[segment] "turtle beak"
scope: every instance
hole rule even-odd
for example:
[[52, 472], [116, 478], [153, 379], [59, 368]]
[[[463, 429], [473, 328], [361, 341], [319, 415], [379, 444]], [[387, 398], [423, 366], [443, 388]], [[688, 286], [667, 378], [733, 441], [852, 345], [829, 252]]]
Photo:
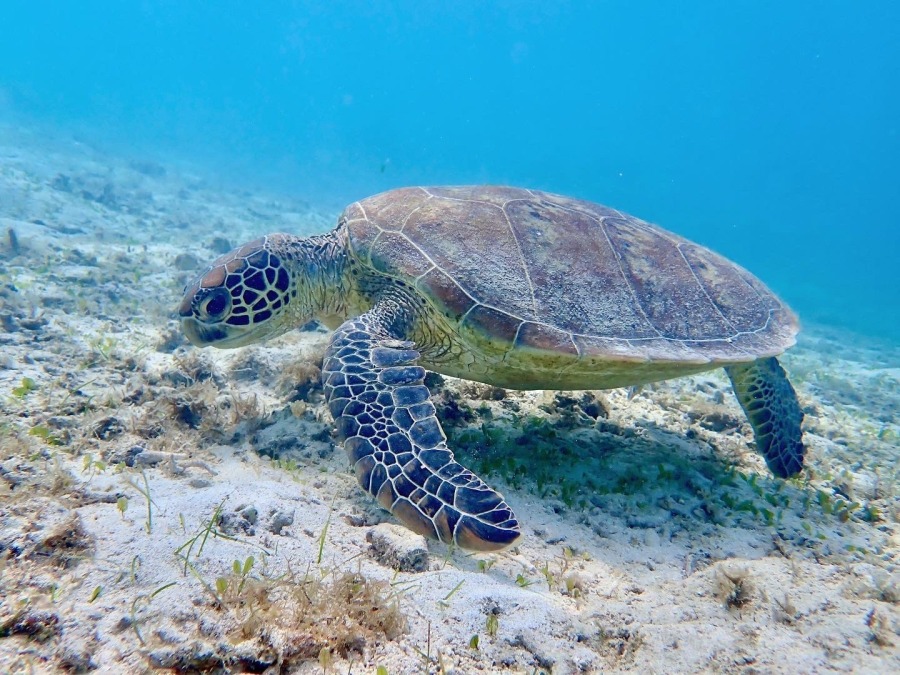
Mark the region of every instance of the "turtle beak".
[[220, 342], [226, 338], [228, 334], [222, 327], [206, 325], [200, 323], [190, 315], [190, 311], [186, 316], [180, 311], [182, 317], [182, 329], [185, 335], [194, 346], [201, 347], [207, 346], [214, 343]]
[[199, 347], [211, 346], [222, 349], [230, 349], [245, 346], [257, 342], [263, 337], [267, 337], [271, 335], [260, 335], [258, 330], [249, 330], [245, 327], [234, 327], [219, 323], [215, 324], [205, 324], [192, 316], [182, 317], [181, 323], [183, 332], [192, 345]]
[[190, 318], [192, 315], [192, 304], [190, 295], [185, 297], [178, 308], [178, 315], [183, 319]]

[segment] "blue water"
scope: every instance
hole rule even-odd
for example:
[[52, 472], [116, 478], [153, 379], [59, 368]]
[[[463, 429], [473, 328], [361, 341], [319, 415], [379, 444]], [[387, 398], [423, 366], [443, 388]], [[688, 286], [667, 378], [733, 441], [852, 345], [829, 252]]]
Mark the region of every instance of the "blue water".
[[543, 188], [607, 203], [651, 220], [718, 250], [748, 267], [786, 298], [808, 322], [823, 322], [900, 340], [900, 2], [635, 2], [239, 2], [235, 1], [51, 2], [6, 0], [0, 8], [0, 116], [76, 131], [124, 151], [190, 159], [245, 182], [332, 206], [402, 184], [496, 182]]

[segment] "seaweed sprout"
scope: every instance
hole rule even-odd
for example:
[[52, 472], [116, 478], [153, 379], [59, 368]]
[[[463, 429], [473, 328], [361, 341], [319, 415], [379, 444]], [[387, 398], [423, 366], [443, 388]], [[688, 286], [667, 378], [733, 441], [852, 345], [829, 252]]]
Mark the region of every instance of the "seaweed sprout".
[[334, 653], [344, 657], [351, 652], [362, 652], [366, 646], [382, 639], [393, 640], [406, 630], [406, 621], [400, 610], [398, 597], [391, 592], [388, 584], [369, 580], [359, 572], [322, 575], [319, 570], [299, 576], [291, 573], [275, 578], [251, 576], [252, 565], [245, 562], [238, 571], [233, 570], [221, 600], [221, 606], [230, 611], [237, 621], [237, 637], [247, 639], [260, 635], [262, 627], [271, 636], [277, 632], [283, 639], [277, 641], [289, 652], [284, 655], [297, 659], [319, 659], [327, 649], [326, 660]]
[[728, 569], [721, 565], [716, 570], [715, 586], [717, 595], [724, 603], [728, 609], [739, 609], [751, 602], [753, 586], [749, 578], [749, 570], [743, 567]]
[[499, 611], [493, 610], [487, 614], [485, 628], [486, 633], [492, 638], [496, 637], [499, 630]]

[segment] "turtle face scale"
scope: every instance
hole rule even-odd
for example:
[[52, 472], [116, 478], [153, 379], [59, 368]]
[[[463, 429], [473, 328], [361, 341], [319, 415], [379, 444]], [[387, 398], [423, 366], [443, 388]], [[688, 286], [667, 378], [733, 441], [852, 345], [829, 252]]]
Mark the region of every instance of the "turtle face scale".
[[281, 334], [294, 325], [292, 321], [285, 321], [286, 310], [291, 299], [289, 274], [281, 260], [267, 249], [267, 237], [247, 244], [219, 258], [187, 286], [179, 310], [184, 332], [192, 344], [200, 347], [209, 345], [222, 348], [239, 347]]

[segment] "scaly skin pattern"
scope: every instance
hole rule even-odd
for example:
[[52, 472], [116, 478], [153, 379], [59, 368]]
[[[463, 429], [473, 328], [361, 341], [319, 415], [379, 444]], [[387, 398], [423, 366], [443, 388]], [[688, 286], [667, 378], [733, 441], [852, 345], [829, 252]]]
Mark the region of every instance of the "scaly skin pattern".
[[503, 497], [454, 460], [424, 384], [425, 369], [415, 364], [419, 356], [412, 343], [397, 338], [397, 316], [402, 314], [402, 308], [392, 300], [385, 300], [368, 312], [343, 324], [335, 333], [326, 352], [322, 372], [327, 402], [361, 486], [408, 527], [421, 534], [471, 550], [489, 551], [502, 549], [514, 543], [520, 536], [519, 524]]
[[802, 469], [804, 457], [801, 426], [803, 417], [795, 392], [777, 358], [772, 357], [745, 364], [729, 366], [725, 369], [731, 380], [737, 398], [753, 428], [758, 451], [765, 457], [768, 467], [777, 477], [786, 478], [796, 475]]
[[334, 232], [307, 238], [278, 234], [263, 237], [219, 258], [187, 286], [179, 311], [186, 336], [197, 346], [237, 347], [265, 340], [316, 318], [333, 330], [322, 369], [326, 400], [360, 484], [412, 531], [470, 550], [493, 551], [513, 545], [520, 537], [520, 525], [502, 496], [453, 459], [424, 383], [425, 367], [450, 375], [517, 389], [602, 389], [656, 381], [724, 366], [754, 431], [757, 447], [776, 476], [790, 477], [803, 469], [802, 414], [794, 391], [775, 355], [792, 345], [799, 325], [790, 310], [749, 273], [708, 250], [607, 207], [528, 190], [479, 186], [455, 188], [408, 188], [381, 194], [348, 206]]

